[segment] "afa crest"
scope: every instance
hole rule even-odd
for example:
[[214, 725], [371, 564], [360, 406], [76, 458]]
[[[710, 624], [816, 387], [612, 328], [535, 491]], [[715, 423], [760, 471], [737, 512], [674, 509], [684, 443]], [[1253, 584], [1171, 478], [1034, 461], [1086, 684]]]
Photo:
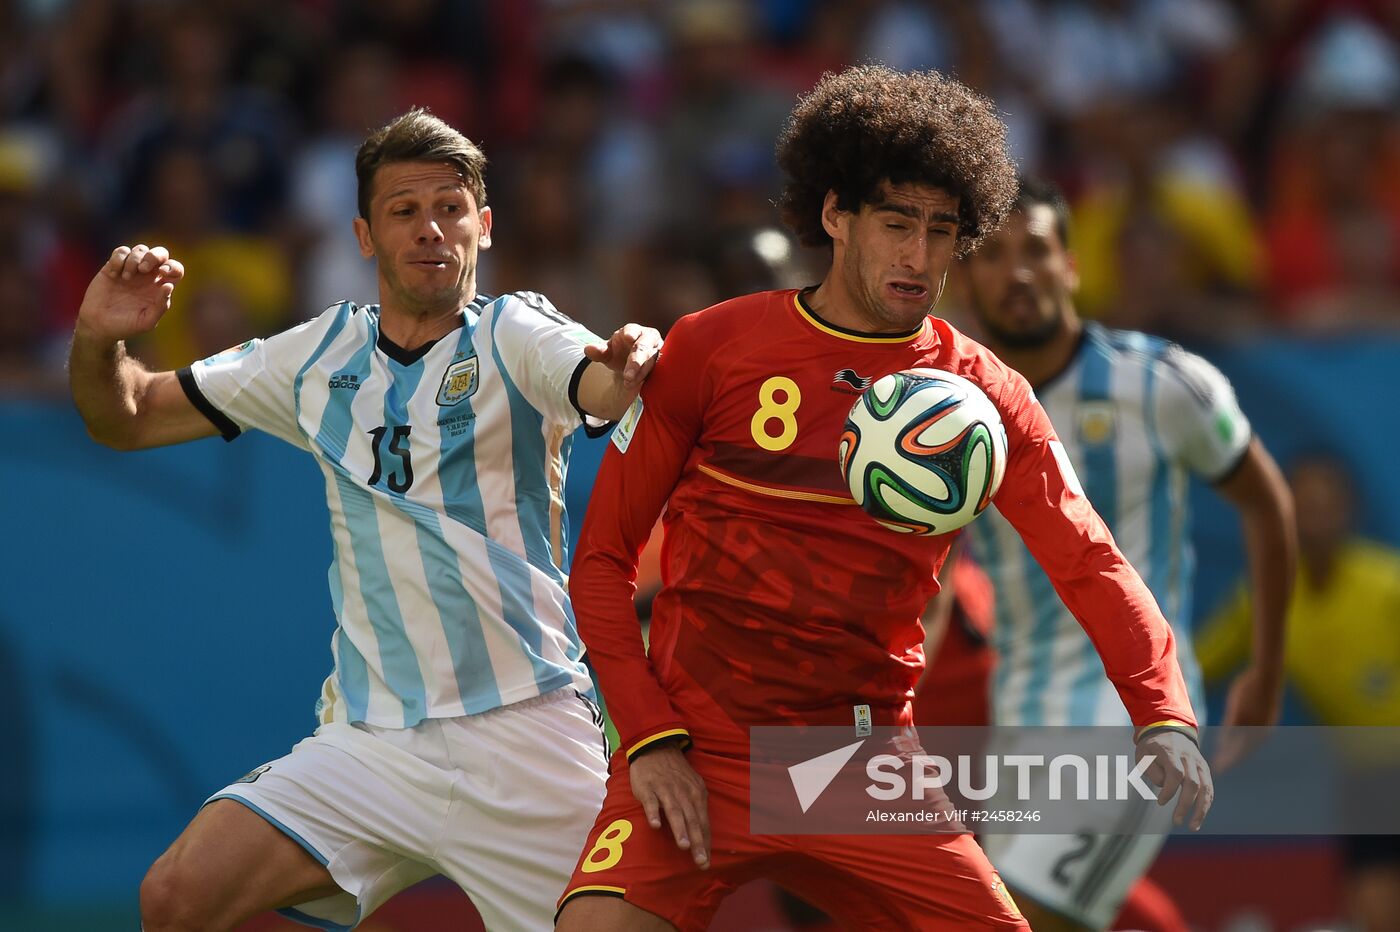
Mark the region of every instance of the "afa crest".
[[1082, 404], [1078, 412], [1078, 431], [1081, 442], [1088, 445], [1102, 445], [1113, 441], [1116, 434], [1116, 412], [1113, 405], [1107, 402], [1088, 402]]
[[475, 355], [464, 360], [449, 365], [444, 373], [443, 380], [436, 400], [440, 406], [451, 406], [456, 405], [473, 394], [477, 390], [479, 379], [479, 360]]

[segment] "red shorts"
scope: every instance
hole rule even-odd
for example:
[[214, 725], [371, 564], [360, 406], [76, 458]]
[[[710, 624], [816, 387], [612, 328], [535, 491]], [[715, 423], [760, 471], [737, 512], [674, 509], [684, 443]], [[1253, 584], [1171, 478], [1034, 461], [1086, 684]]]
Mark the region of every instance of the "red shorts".
[[990, 863], [970, 834], [878, 835], [753, 835], [749, 833], [748, 762], [690, 750], [686, 757], [706, 783], [712, 837], [710, 867], [702, 872], [676, 843], [664, 816], [661, 830], [652, 829], [631, 789], [628, 767], [621, 753], [614, 755], [604, 803], [573, 875], [558, 906], [579, 895], [615, 895], [666, 920], [683, 932], [706, 929], [723, 898], [738, 886], [759, 878], [773, 881], [852, 928], [883, 930], [1029, 929]]

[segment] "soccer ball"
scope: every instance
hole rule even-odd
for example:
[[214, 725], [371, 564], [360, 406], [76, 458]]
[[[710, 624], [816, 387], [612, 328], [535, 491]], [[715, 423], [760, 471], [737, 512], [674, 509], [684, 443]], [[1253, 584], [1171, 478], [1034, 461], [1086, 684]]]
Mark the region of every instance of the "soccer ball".
[[922, 368], [893, 373], [875, 381], [854, 405], [846, 421], [839, 445], [839, 465], [856, 503], [882, 525], [899, 532], [926, 535], [944, 534], [965, 526], [987, 507], [1003, 479], [1007, 455], [1006, 432], [997, 409], [977, 385], [958, 375], [936, 369]]

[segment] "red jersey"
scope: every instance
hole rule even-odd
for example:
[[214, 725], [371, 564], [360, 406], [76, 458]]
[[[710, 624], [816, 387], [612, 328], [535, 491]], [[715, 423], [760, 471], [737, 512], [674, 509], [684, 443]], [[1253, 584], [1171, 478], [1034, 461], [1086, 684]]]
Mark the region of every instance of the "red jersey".
[[[791, 290], [744, 296], [687, 316], [675, 324], [637, 406], [623, 419], [596, 480], [569, 587], [577, 619], [626, 754], [669, 736], [686, 736], [708, 752], [747, 757], [749, 726], [764, 724], [851, 725], [867, 712], [873, 725], [909, 725], [909, 697], [923, 667], [921, 613], [932, 593], [952, 536], [916, 537], [884, 529], [855, 505], [836, 465], [839, 436], [856, 396], [878, 377], [917, 366], [954, 372], [980, 385], [998, 409], [1007, 429], [1009, 461], [995, 504], [1020, 533], [1096, 646], [1135, 724], [1194, 721], [1169, 628], [1149, 592], [1084, 496], [1028, 383], [983, 347], [934, 317], [909, 334], [858, 334], [823, 322]], [[654, 600], [649, 658], [632, 603], [637, 557], [663, 507], [662, 588]]]
[[954, 601], [944, 634], [935, 654], [925, 660], [927, 669], [912, 701], [915, 726], [986, 726], [991, 720], [989, 690], [996, 657], [990, 638], [993, 624], [994, 594], [990, 579], [964, 550], [941, 575], [952, 588]]

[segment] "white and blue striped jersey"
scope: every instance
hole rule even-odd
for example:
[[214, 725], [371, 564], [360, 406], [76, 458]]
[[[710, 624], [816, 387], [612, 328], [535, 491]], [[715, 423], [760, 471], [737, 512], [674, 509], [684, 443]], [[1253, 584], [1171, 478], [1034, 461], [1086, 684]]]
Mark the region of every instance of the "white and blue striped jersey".
[[328, 579], [337, 623], [331, 642], [334, 664], [316, 707], [321, 722], [363, 722], [382, 727], [410, 727], [426, 719], [478, 713], [568, 686], [592, 691], [565, 588], [568, 538], [562, 491], [571, 438], [582, 418], [576, 406], [577, 383], [586, 364], [581, 346], [598, 339], [535, 293], [517, 293], [494, 299], [482, 296], [462, 310], [462, 328], [410, 354], [380, 335], [379, 307], [340, 303], [298, 327], [203, 360], [178, 375], [192, 401], [232, 440], [244, 429], [258, 428], [314, 454], [325, 478], [334, 551]]
[[[1252, 433], [1227, 379], [1208, 362], [1163, 339], [1086, 323], [1082, 342], [1068, 368], [1036, 391], [1090, 500], [1104, 520], [1126, 558], [1144, 579], [1174, 632], [1178, 659], [1198, 716], [1204, 711], [1200, 672], [1191, 643], [1190, 610], [1194, 555], [1190, 541], [1188, 487], [1192, 471], [1211, 483], [1227, 476], [1241, 460]], [[1004, 518], [990, 510], [967, 528], [973, 554], [995, 586], [997, 668], [992, 681], [992, 709], [996, 723], [1016, 725], [1131, 725], [1130, 720], [1088, 636], [1058, 598], [1051, 583]]]

